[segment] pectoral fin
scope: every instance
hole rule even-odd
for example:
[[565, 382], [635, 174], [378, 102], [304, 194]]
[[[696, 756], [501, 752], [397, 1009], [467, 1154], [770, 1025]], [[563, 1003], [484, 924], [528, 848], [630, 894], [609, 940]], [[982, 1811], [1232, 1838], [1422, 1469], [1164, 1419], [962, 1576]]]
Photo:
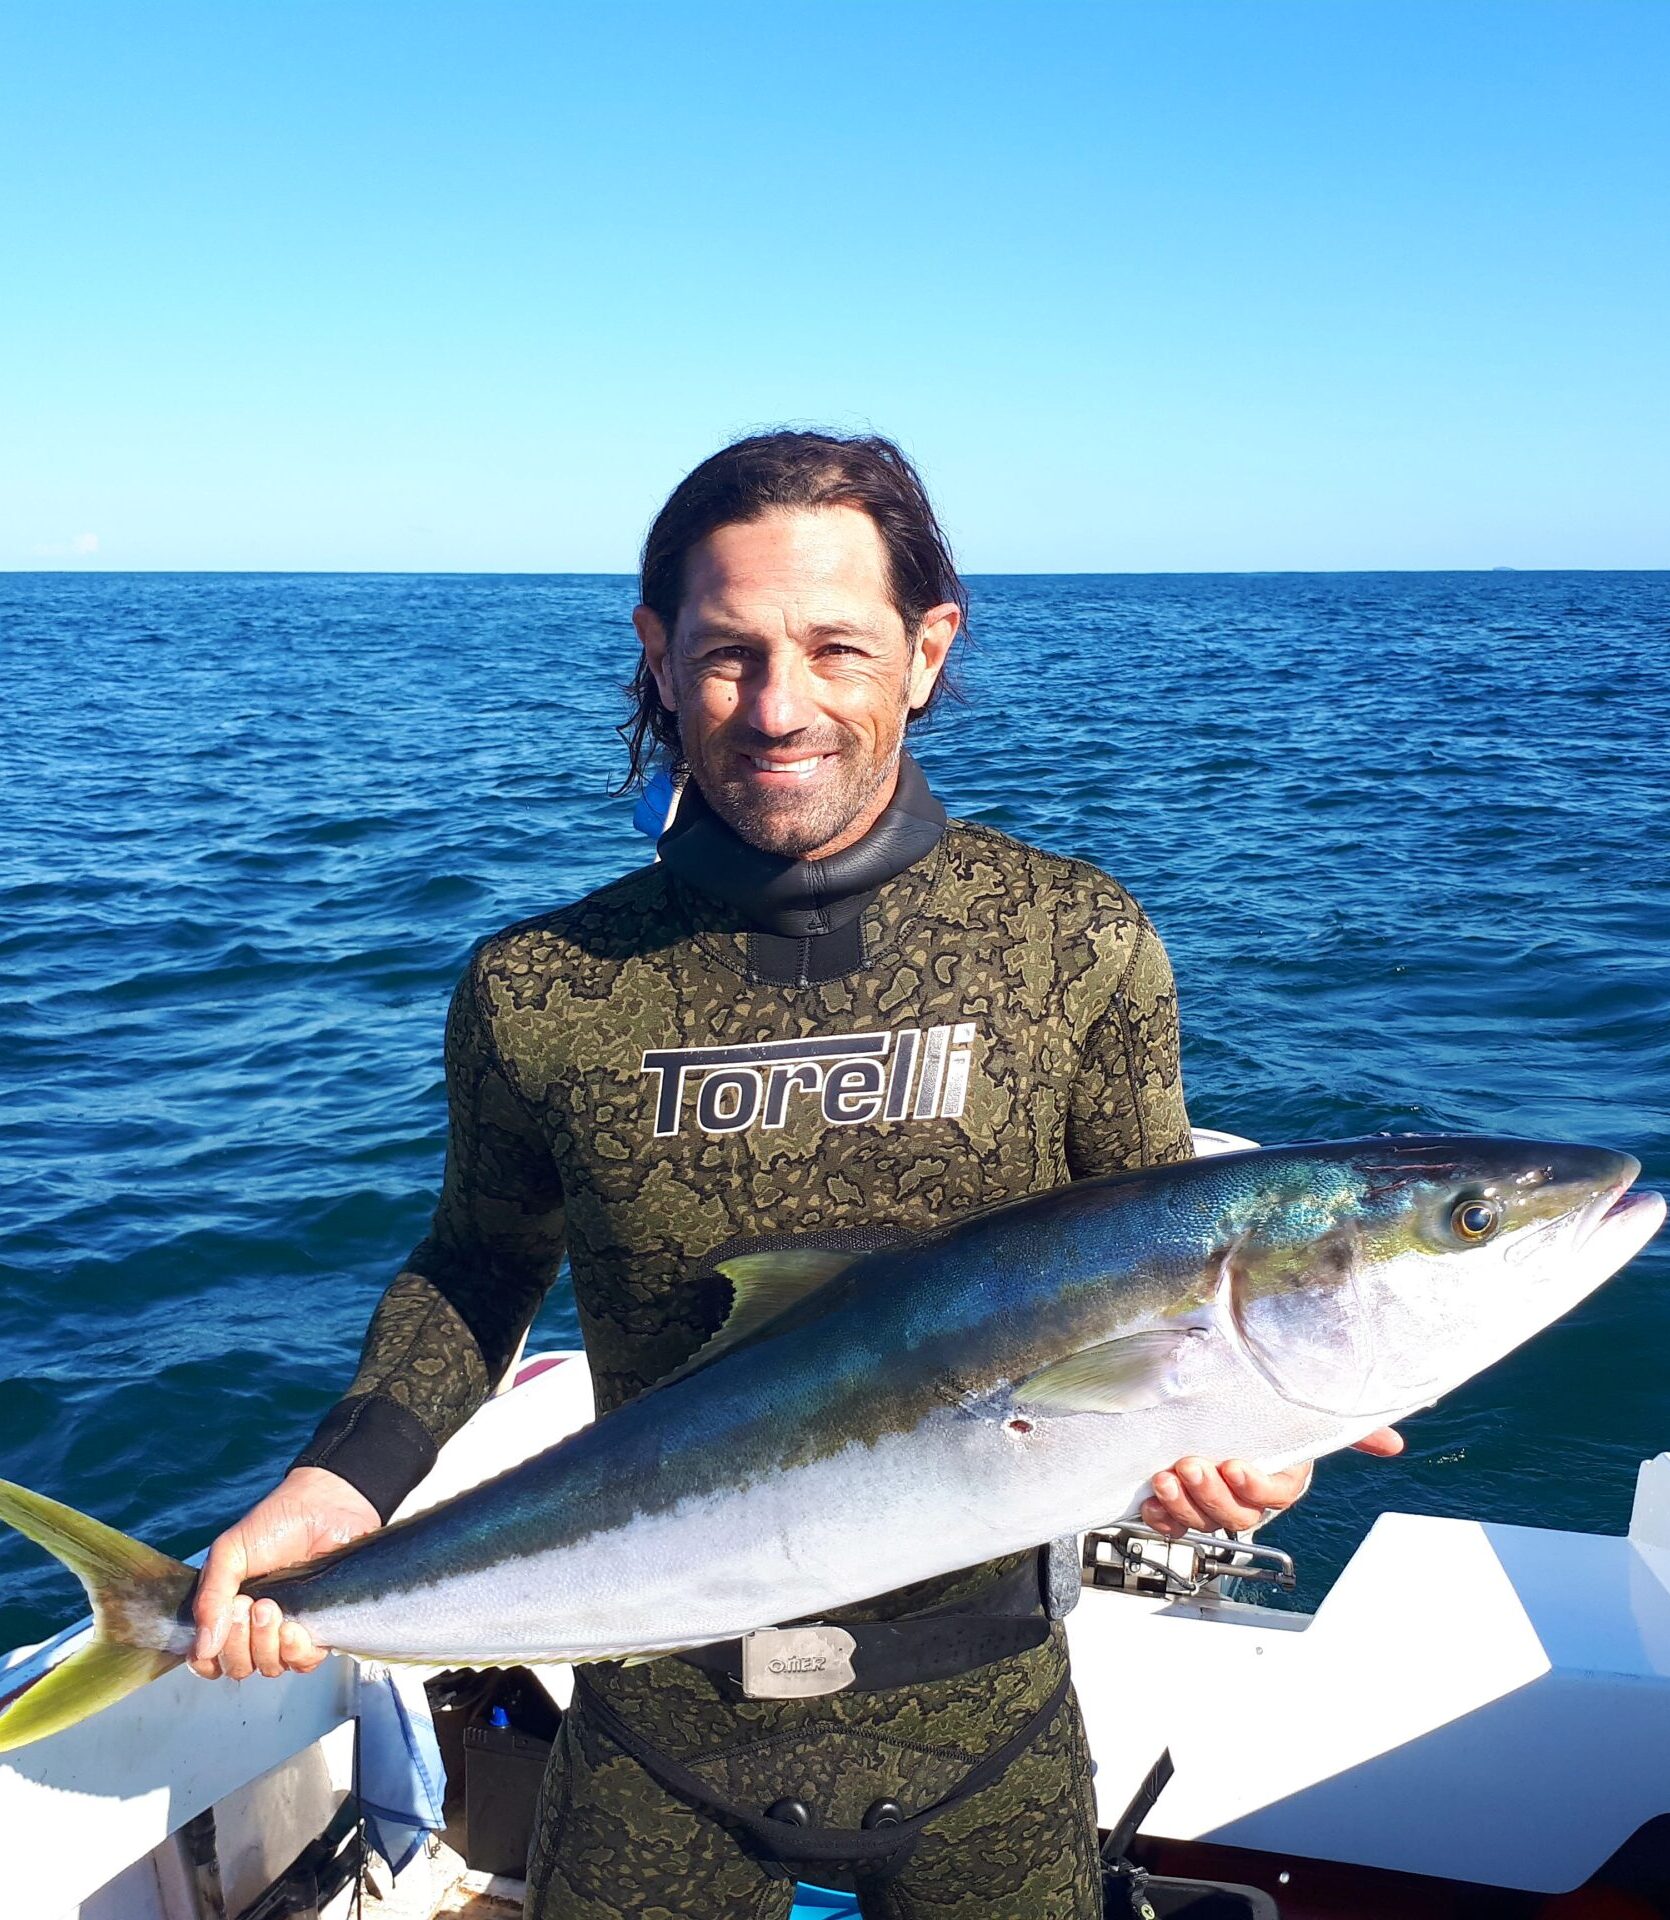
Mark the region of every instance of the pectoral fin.
[[1141, 1332], [1091, 1347], [1051, 1364], [1018, 1384], [1013, 1395], [1015, 1403], [1044, 1412], [1128, 1413], [1150, 1408], [1173, 1396], [1181, 1387], [1180, 1363], [1191, 1341], [1204, 1337], [1202, 1329], [1181, 1328]]

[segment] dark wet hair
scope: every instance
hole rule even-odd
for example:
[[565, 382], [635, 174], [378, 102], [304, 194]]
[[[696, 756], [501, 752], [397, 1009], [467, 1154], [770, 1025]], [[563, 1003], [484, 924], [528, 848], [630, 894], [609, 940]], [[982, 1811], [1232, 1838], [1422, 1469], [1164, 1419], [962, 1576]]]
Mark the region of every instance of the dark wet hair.
[[[966, 631], [967, 597], [947, 541], [917, 471], [902, 451], [885, 437], [779, 429], [740, 439], [700, 463], [673, 491], [649, 530], [641, 555], [640, 598], [672, 632], [682, 599], [686, 558], [693, 547], [721, 527], [752, 521], [773, 510], [848, 506], [867, 513], [876, 526], [884, 548], [890, 597], [908, 632], [913, 635], [929, 608], [950, 602], [960, 609]], [[679, 755], [677, 716], [663, 706], [646, 658], [641, 657], [627, 690], [634, 712], [618, 729], [631, 754], [626, 787], [644, 781], [659, 750]], [[946, 683], [943, 673], [928, 701], [911, 719], [918, 719], [933, 706]]]

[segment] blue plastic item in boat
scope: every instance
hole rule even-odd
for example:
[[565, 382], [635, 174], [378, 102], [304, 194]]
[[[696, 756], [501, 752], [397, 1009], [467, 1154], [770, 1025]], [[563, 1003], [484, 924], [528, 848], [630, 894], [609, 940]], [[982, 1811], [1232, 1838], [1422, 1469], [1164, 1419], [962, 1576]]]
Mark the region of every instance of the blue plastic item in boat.
[[666, 826], [672, 809], [676, 790], [670, 769], [660, 765], [649, 779], [635, 806], [633, 818], [633, 826], [652, 840], [657, 840]]
[[857, 1920], [860, 1912], [855, 1895], [801, 1883], [797, 1885], [795, 1902], [789, 1920]]

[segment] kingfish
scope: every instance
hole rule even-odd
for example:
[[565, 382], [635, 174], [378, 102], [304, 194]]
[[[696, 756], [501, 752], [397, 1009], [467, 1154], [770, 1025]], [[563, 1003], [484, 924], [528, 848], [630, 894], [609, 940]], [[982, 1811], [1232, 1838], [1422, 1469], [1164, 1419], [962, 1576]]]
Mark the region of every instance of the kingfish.
[[[1640, 1163], [1611, 1150], [1493, 1138], [1386, 1137], [1248, 1151], [1076, 1183], [970, 1216], [919, 1241], [865, 1255], [763, 1253], [725, 1263], [734, 1296], [729, 1321], [695, 1358], [650, 1391], [493, 1480], [307, 1564], [245, 1583], [303, 1624], [319, 1645], [377, 1660], [476, 1666], [654, 1656], [798, 1619], [1136, 1513], [1156, 1472], [1189, 1453], [1277, 1470], [1347, 1445], [1435, 1400], [1566, 1312], [1639, 1251], [1664, 1220], [1664, 1200], [1632, 1189]], [[97, 1634], [0, 1714], [0, 1750], [16, 1747], [72, 1724], [188, 1657], [194, 1571], [58, 1503], [0, 1481], [0, 1517], [66, 1561], [89, 1589]]]

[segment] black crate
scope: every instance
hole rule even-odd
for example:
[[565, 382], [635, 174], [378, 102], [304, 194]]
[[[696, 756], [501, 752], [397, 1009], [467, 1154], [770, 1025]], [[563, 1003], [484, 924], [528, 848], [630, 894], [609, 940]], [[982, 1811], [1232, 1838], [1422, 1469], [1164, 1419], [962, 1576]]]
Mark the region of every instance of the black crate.
[[467, 1863], [472, 1870], [524, 1878], [538, 1791], [553, 1742], [505, 1728], [474, 1725], [464, 1729]]

